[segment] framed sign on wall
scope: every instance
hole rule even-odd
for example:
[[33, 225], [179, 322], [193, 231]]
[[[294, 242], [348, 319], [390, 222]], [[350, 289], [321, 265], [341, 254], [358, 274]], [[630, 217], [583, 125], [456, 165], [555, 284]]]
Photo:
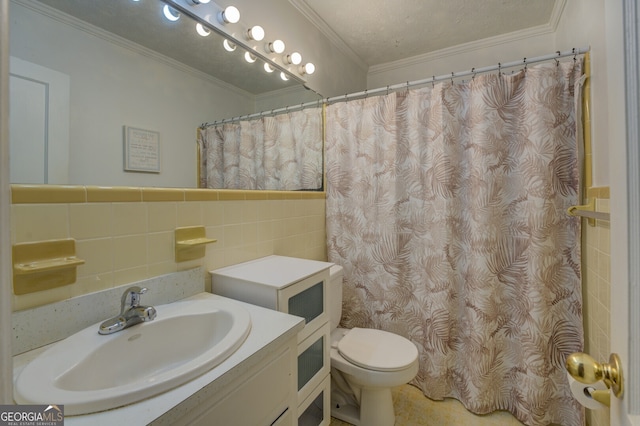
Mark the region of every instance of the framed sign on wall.
[[124, 171], [141, 172], [160, 173], [160, 136], [159, 132], [132, 127], [128, 126], [124, 126]]

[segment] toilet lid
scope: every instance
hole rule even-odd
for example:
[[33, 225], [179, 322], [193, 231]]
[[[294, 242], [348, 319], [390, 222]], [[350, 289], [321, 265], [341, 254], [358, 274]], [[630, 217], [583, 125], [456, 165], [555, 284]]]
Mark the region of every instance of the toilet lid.
[[395, 371], [403, 369], [409, 366], [417, 359], [418, 353], [416, 346], [409, 340], [396, 334], [380, 330], [372, 329], [352, 328], [338, 343], [337, 348], [339, 352], [345, 359], [358, 366], [367, 369], [379, 371]]

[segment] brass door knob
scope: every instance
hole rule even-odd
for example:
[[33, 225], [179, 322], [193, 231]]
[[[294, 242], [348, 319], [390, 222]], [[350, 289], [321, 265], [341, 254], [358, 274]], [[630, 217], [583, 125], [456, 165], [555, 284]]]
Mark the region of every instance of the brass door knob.
[[623, 391], [623, 375], [619, 356], [614, 353], [610, 355], [609, 363], [597, 363], [594, 358], [585, 353], [574, 353], [567, 358], [566, 365], [567, 370], [574, 379], [585, 384], [592, 384], [602, 380], [613, 392], [616, 397], [621, 398]]

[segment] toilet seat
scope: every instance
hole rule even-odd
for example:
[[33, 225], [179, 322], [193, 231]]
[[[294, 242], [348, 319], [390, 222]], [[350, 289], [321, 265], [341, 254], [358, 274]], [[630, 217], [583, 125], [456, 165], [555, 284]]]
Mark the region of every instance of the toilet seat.
[[374, 329], [352, 328], [339, 341], [337, 345], [338, 352], [348, 361], [360, 367], [370, 370], [388, 372], [403, 370], [408, 367], [416, 361], [418, 354], [416, 346], [408, 339], [390, 332]]

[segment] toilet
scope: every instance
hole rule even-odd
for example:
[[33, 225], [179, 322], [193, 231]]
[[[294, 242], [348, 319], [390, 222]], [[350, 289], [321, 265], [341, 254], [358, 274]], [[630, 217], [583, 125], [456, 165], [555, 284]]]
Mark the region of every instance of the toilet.
[[415, 377], [418, 371], [418, 352], [416, 346], [409, 340], [396, 334], [380, 330], [360, 328], [346, 329], [338, 327], [341, 318], [342, 304], [343, 268], [337, 264], [330, 268], [330, 279], [328, 291], [331, 334], [331, 416], [355, 425], [370, 426], [392, 426], [396, 422], [392, 401], [391, 388], [407, 383]]

